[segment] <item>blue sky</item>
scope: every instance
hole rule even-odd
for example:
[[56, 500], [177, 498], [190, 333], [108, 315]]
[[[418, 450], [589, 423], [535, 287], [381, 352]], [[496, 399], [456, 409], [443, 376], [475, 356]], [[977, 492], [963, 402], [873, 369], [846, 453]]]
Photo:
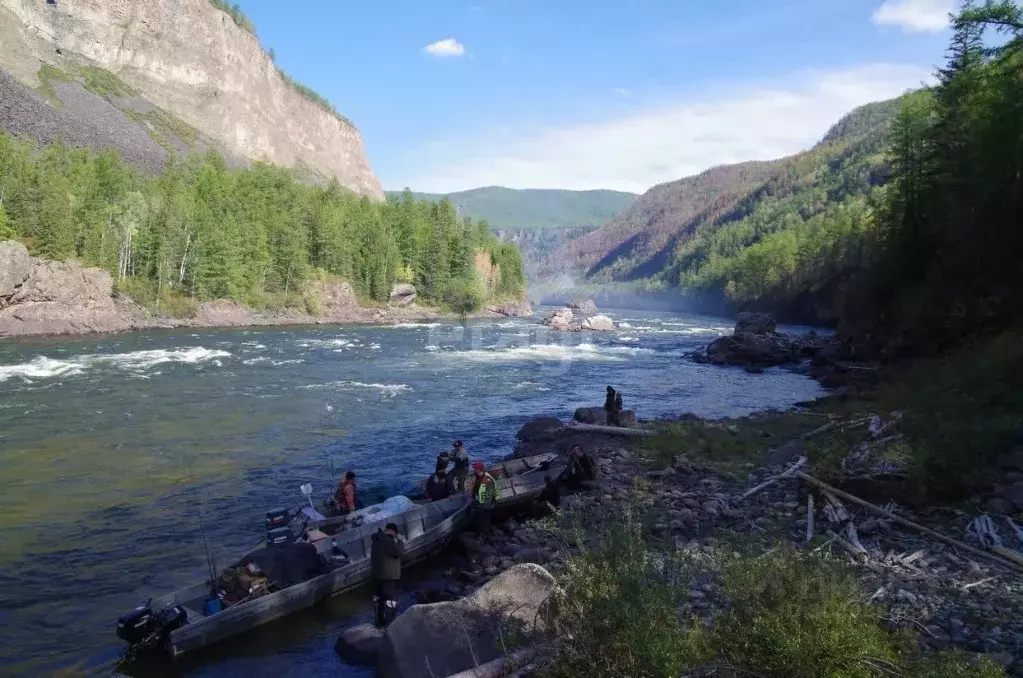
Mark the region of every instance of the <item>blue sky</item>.
[[294, 2], [240, 0], [265, 46], [273, 48], [281, 68], [329, 98], [362, 131], [371, 163], [385, 187], [446, 192], [493, 184], [524, 188], [609, 188], [642, 192], [654, 184], [692, 174], [719, 163], [783, 156], [812, 145], [841, 114], [862, 103], [895, 95], [928, 79], [941, 58], [948, 38], [945, 18], [956, 0], [628, 0], [394, 0]]

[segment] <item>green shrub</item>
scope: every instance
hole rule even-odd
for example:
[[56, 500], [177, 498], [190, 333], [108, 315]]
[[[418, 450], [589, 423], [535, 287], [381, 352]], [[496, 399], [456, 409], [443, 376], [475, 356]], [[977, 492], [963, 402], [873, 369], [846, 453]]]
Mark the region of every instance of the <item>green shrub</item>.
[[18, 234], [13, 223], [9, 218], [1, 203], [0, 205], [0, 241], [4, 240], [17, 238]]
[[486, 299], [482, 284], [477, 278], [457, 278], [449, 281], [444, 289], [442, 297], [443, 303], [454, 313], [464, 316], [481, 308]]
[[199, 308], [198, 300], [179, 291], [173, 290], [166, 287], [160, 290], [156, 282], [149, 279], [135, 277], [118, 280], [114, 287], [115, 294], [130, 297], [133, 302], [147, 309], [155, 315], [177, 318], [193, 318], [197, 315]]
[[951, 356], [917, 364], [902, 375], [896, 375], [894, 383], [882, 393], [881, 401], [884, 411], [903, 410], [905, 414], [899, 429], [906, 435], [914, 489], [922, 500], [955, 500], [964, 498], [979, 490], [996, 478], [998, 457], [1014, 446], [1023, 443], [1023, 426], [1019, 414], [1023, 409], [1023, 338], [1016, 334], [1005, 335], [966, 348]]
[[857, 582], [839, 567], [812, 556], [791, 551], [749, 558], [738, 558], [726, 565], [723, 591], [732, 604], [717, 620], [715, 631], [721, 656], [727, 663], [766, 675], [797, 678], [874, 676], [899, 671], [901, 659], [894, 638], [880, 626], [880, 608], [863, 602]]
[[559, 658], [548, 674], [562, 678], [581, 676], [628, 676], [637, 678], [679, 676], [683, 671], [703, 664], [713, 655], [709, 635], [698, 627], [685, 626], [675, 610], [690, 599], [687, 582], [666, 581], [663, 570], [646, 550], [639, 527], [629, 519], [611, 524], [595, 549], [571, 561], [563, 585], [567, 596], [558, 607], [557, 618], [560, 626], [571, 638], [560, 650]]
[[123, 82], [114, 74], [104, 69], [96, 67], [84, 66], [79, 69], [83, 80], [83, 86], [88, 90], [101, 97], [120, 96], [134, 96], [138, 93]]

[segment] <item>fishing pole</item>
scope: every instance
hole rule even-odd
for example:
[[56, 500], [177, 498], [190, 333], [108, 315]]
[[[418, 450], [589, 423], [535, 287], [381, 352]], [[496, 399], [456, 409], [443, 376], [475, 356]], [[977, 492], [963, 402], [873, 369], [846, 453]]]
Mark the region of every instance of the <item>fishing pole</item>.
[[206, 558], [206, 563], [210, 576], [209, 582], [212, 591], [216, 581], [216, 574], [217, 570], [215, 557], [210, 550], [206, 533], [202, 510], [202, 497], [195, 479], [192, 459], [183, 452], [181, 456], [185, 457], [193, 489], [197, 499], [196, 507], [200, 530]]

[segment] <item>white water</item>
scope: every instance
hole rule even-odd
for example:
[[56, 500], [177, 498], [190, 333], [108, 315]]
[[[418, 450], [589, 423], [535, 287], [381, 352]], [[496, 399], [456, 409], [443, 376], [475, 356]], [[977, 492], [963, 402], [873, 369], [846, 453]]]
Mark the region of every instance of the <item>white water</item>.
[[209, 361], [219, 366], [218, 358], [232, 356], [227, 351], [197, 347], [192, 348], [147, 350], [118, 354], [87, 354], [64, 359], [56, 359], [40, 356], [26, 363], [10, 365], [0, 365], [0, 383], [13, 378], [20, 378], [28, 382], [65, 376], [79, 375], [99, 366], [107, 366], [133, 372], [139, 372], [163, 363], [182, 363], [195, 365]]

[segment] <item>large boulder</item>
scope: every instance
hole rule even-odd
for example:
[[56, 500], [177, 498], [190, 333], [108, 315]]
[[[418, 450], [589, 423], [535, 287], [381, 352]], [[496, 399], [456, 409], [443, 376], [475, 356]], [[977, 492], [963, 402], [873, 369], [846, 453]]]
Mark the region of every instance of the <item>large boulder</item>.
[[595, 331], [612, 331], [616, 328], [611, 318], [605, 315], [600, 314], [585, 318], [581, 325], [581, 329]]
[[[582, 407], [576, 409], [573, 417], [575, 421], [586, 424], [607, 425], [606, 413], [603, 407]], [[630, 410], [623, 410], [619, 416], [619, 424], [624, 427], [630, 427], [636, 425], [636, 416], [634, 411]]]
[[558, 331], [572, 331], [575, 329], [572, 325], [574, 315], [572, 310], [568, 308], [561, 308], [550, 314], [543, 322], [544, 325]]
[[417, 292], [415, 286], [408, 283], [397, 283], [393, 285], [389, 298], [389, 302], [394, 305], [401, 306], [407, 306], [415, 303]]
[[492, 314], [504, 317], [523, 317], [532, 315], [532, 310], [527, 300], [511, 300], [488, 306], [487, 311]]
[[5, 308], [7, 302], [29, 277], [32, 269], [32, 260], [25, 247], [17, 241], [7, 240], [0, 243], [0, 309]]
[[586, 298], [584, 299], [579, 299], [569, 302], [566, 306], [570, 309], [577, 312], [584, 317], [596, 314], [598, 310], [595, 303], [592, 299]]
[[548, 441], [556, 438], [563, 428], [563, 424], [559, 419], [552, 417], [540, 417], [531, 420], [524, 425], [517, 434], [517, 439], [523, 441]]
[[112, 279], [107, 271], [97, 268], [86, 268], [76, 261], [52, 261], [29, 257], [23, 245], [13, 241], [0, 242], [0, 337], [41, 334], [72, 334], [88, 332], [116, 332], [131, 328], [133, 324], [128, 307], [119, 307], [112, 296]]
[[770, 314], [753, 312], [743, 312], [738, 314], [737, 321], [734, 332], [737, 335], [743, 333], [748, 333], [756, 335], [767, 335], [774, 334], [776, 330], [776, 321]]
[[335, 652], [344, 660], [356, 664], [373, 665], [377, 663], [379, 650], [383, 642], [384, 630], [369, 623], [363, 623], [345, 630], [337, 640], [335, 646]]
[[423, 676], [451, 676], [502, 656], [501, 638], [529, 636], [545, 630], [551, 601], [559, 589], [553, 576], [542, 567], [531, 563], [522, 563], [511, 567], [466, 598], [455, 601], [413, 606], [388, 625], [379, 654], [379, 674], [384, 678], [419, 678]]

